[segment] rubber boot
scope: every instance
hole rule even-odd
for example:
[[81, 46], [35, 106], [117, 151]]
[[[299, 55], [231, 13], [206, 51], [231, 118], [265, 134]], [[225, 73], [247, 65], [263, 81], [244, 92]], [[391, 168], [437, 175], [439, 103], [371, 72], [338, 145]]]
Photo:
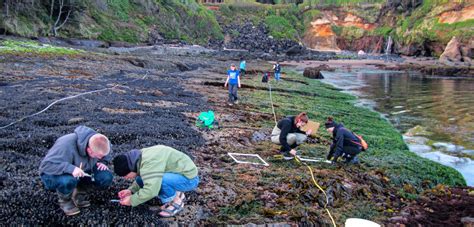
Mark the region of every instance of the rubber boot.
[[62, 209], [67, 216], [70, 216], [75, 215], [80, 213], [80, 210], [76, 206], [72, 200], [72, 193], [66, 194], [62, 194], [64, 193], [57, 192], [59, 199], [58, 201], [61, 209]]
[[360, 162], [357, 156], [356, 156], [351, 160], [351, 164], [359, 164]]
[[72, 196], [72, 199], [75, 205], [79, 208], [83, 208], [88, 207], [91, 205], [89, 201], [86, 198], [87, 194], [87, 190], [83, 189], [84, 188], [76, 187], [78, 188], [74, 189]]

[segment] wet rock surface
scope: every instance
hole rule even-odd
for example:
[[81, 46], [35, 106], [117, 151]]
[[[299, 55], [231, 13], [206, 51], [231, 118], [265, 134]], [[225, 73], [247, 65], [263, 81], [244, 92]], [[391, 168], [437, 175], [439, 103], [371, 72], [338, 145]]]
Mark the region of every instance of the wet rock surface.
[[415, 202], [402, 209], [399, 216], [392, 217], [387, 224], [387, 226], [398, 226], [402, 225], [411, 226], [463, 226], [462, 220], [467, 221], [466, 217], [471, 217], [474, 212], [474, 206], [471, 205], [474, 203], [474, 196], [472, 196], [472, 189], [464, 188], [449, 189], [442, 186], [437, 187], [425, 192], [423, 196]]
[[[186, 75], [172, 75], [155, 70], [136, 67], [122, 60], [100, 59], [63, 59], [17, 58], [13, 57], [0, 63], [2, 70], [0, 81], [8, 81], [8, 86], [3, 86], [0, 92], [1, 105], [0, 125], [4, 126], [24, 116], [40, 111], [55, 100], [84, 92], [106, 88], [111, 89], [63, 101], [58, 103], [45, 112], [0, 130], [0, 223], [31, 225], [55, 225], [100, 224], [115, 225], [122, 224], [145, 225], [166, 223], [168, 221], [159, 219], [156, 213], [149, 210], [149, 205], [158, 205], [157, 201], [150, 202], [146, 205], [135, 208], [122, 207], [108, 200], [117, 198], [116, 194], [119, 190], [127, 187], [130, 183], [116, 178], [111, 188], [106, 191], [96, 191], [91, 197], [92, 207], [81, 209], [81, 214], [67, 218], [58, 207], [56, 193], [45, 191], [38, 174], [38, 168], [40, 161], [58, 137], [71, 132], [79, 125], [86, 125], [108, 136], [113, 145], [113, 155], [135, 148], [140, 148], [160, 144], [171, 146], [192, 155], [194, 148], [202, 145], [205, 141], [197, 131], [191, 129], [184, 112], [199, 112], [207, 109], [207, 105], [199, 94], [184, 89], [179, 81], [188, 79]], [[144, 105], [144, 103], [161, 103], [159, 102], [180, 103], [184, 105]], [[196, 203], [196, 193], [188, 193], [188, 204]], [[180, 217], [190, 220], [198, 219], [195, 212]], [[104, 111], [104, 107], [116, 111]]]
[[324, 79], [324, 77], [321, 72], [322, 71], [328, 71], [332, 72], [336, 70], [335, 69], [330, 67], [327, 65], [324, 64], [317, 67], [308, 67], [304, 69], [303, 76], [314, 79]]
[[398, 64], [393, 66], [381, 65], [376, 67], [386, 70], [412, 71], [418, 71], [427, 76], [436, 76], [459, 77], [464, 77], [468, 76], [469, 77], [474, 75], [474, 67], [460, 64], [461, 65], [445, 65], [441, 64], [435, 65], [431, 65], [409, 64]]
[[[121, 48], [119, 56], [93, 56], [74, 58], [61, 57], [50, 59], [16, 56], [1, 59], [0, 83], [4, 84], [0, 90], [0, 97], [4, 104], [0, 108], [0, 127], [27, 115], [40, 111], [55, 100], [88, 91], [106, 88], [111, 88], [92, 95], [86, 95], [58, 103], [45, 112], [0, 130], [0, 223], [32, 225], [73, 225], [86, 224], [123, 225], [212, 224], [281, 223], [315, 225], [329, 225], [330, 221], [324, 209], [325, 200], [323, 193], [313, 186], [307, 168], [294, 162], [286, 162], [272, 157], [278, 153], [279, 146], [270, 143], [268, 139], [272, 126], [262, 126], [262, 122], [272, 122], [274, 117], [267, 108], [248, 103], [231, 106], [226, 106], [227, 92], [223, 85], [225, 78], [225, 70], [235, 59], [233, 53], [229, 55], [186, 48], [169, 47], [165, 50], [152, 47], [144, 48]], [[55, 194], [44, 189], [37, 172], [40, 161], [57, 138], [74, 130], [79, 125], [87, 125], [108, 136], [113, 144], [113, 155], [132, 149], [161, 144], [172, 146], [191, 155], [198, 166], [201, 183], [195, 192], [186, 193], [186, 206], [182, 213], [173, 218], [158, 218], [157, 211], [158, 201], [154, 200], [135, 208], [123, 207], [109, 201], [116, 198], [116, 193], [131, 183], [117, 177], [108, 191], [98, 191], [91, 196], [91, 207], [81, 209], [79, 216], [65, 217], [57, 204]], [[377, 212], [384, 216], [374, 218], [378, 223], [392, 223], [388, 217], [404, 216], [399, 211], [411, 201], [403, 199], [383, 170], [377, 170], [363, 163], [359, 166], [351, 166], [322, 164], [313, 166], [313, 173], [328, 195], [330, 209], [338, 223], [342, 223], [347, 213], [356, 210], [362, 214]], [[270, 163], [270, 167], [237, 164], [228, 156], [228, 152], [257, 153]], [[194, 122], [201, 111], [213, 110], [219, 123], [219, 130], [204, 130], [193, 127]], [[271, 64], [250, 58], [247, 63], [255, 73], [247, 73], [246, 78], [259, 77]], [[321, 94], [296, 90], [276, 89], [282, 97], [294, 95], [303, 96], [316, 96]], [[264, 84], [246, 84], [238, 92], [250, 92], [268, 89]], [[319, 145], [321, 150], [326, 151], [329, 141], [323, 137], [309, 142]], [[284, 82], [305, 85], [304, 81], [286, 79]], [[407, 186], [406, 190], [415, 194], [414, 189]]]

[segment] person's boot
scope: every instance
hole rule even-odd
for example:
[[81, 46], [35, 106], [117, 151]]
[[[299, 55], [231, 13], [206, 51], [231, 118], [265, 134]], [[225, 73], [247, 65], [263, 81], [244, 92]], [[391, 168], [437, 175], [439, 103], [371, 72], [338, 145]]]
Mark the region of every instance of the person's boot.
[[77, 187], [78, 188], [74, 189], [72, 196], [72, 199], [75, 205], [79, 208], [83, 208], [88, 207], [91, 205], [89, 201], [86, 199], [87, 193], [87, 192], [85, 189]]
[[71, 216], [80, 213], [80, 210], [76, 206], [72, 200], [72, 193], [66, 194], [62, 194], [64, 193], [57, 192], [59, 199], [58, 201], [61, 209], [62, 209], [67, 216]]
[[357, 156], [356, 156], [351, 160], [351, 164], [359, 164], [360, 162]]

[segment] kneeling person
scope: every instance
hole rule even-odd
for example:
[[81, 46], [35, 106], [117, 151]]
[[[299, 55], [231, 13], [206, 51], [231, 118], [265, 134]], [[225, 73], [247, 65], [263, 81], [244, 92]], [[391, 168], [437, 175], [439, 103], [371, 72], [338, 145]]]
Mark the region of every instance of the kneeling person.
[[199, 181], [198, 172], [197, 168], [189, 156], [168, 146], [159, 145], [139, 150], [133, 150], [115, 157], [113, 161], [115, 173], [128, 179], [136, 179], [128, 189], [123, 190], [118, 193], [119, 198], [122, 205], [134, 207], [158, 196], [163, 205], [160, 215], [164, 217], [170, 217], [175, 215], [183, 209], [185, 196], [184, 192], [193, 190], [198, 187]]
[[303, 143], [307, 140], [307, 135], [309, 135], [313, 132], [310, 130], [306, 132], [302, 131], [300, 128], [307, 124], [308, 118], [306, 113], [302, 112], [296, 116], [289, 116], [279, 121], [277, 125], [274, 128], [271, 135], [271, 141], [276, 144], [280, 144], [281, 146], [280, 151], [283, 155], [286, 160], [292, 160], [296, 154], [295, 148], [299, 145]]
[[357, 164], [358, 160], [357, 156], [362, 150], [361, 142], [352, 132], [347, 129], [341, 124], [336, 122], [329, 116], [325, 126], [327, 130], [333, 137], [333, 141], [330, 147], [329, 153], [327, 157], [328, 160], [333, 160], [333, 162], [337, 162], [337, 158], [341, 157], [345, 158], [345, 163], [350, 163]]
[[73, 133], [58, 138], [53, 146], [42, 161], [39, 168], [41, 179], [46, 189], [57, 192], [59, 199], [60, 208], [64, 211], [66, 215], [74, 215], [80, 212], [79, 208], [90, 206], [90, 202], [86, 200], [87, 191], [93, 187], [100, 189], [106, 189], [111, 185], [113, 177], [107, 166], [111, 158], [109, 154], [110, 150], [110, 143], [107, 137], [85, 126], [78, 126]]

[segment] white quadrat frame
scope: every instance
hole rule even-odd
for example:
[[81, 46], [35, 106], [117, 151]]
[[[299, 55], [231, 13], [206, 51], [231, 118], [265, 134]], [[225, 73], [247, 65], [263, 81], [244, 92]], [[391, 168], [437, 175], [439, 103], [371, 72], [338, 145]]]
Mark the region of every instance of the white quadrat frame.
[[331, 161], [321, 158], [314, 158], [306, 157], [298, 156], [298, 157], [301, 161], [312, 162], [318, 162], [329, 163], [330, 165]]
[[[235, 153], [228, 153], [229, 156], [237, 163], [246, 164], [261, 165], [265, 166], [269, 166], [269, 164], [257, 154], [253, 154]], [[255, 157], [259, 159], [263, 163], [251, 162], [245, 161], [241, 161], [237, 159], [238, 156]]]

